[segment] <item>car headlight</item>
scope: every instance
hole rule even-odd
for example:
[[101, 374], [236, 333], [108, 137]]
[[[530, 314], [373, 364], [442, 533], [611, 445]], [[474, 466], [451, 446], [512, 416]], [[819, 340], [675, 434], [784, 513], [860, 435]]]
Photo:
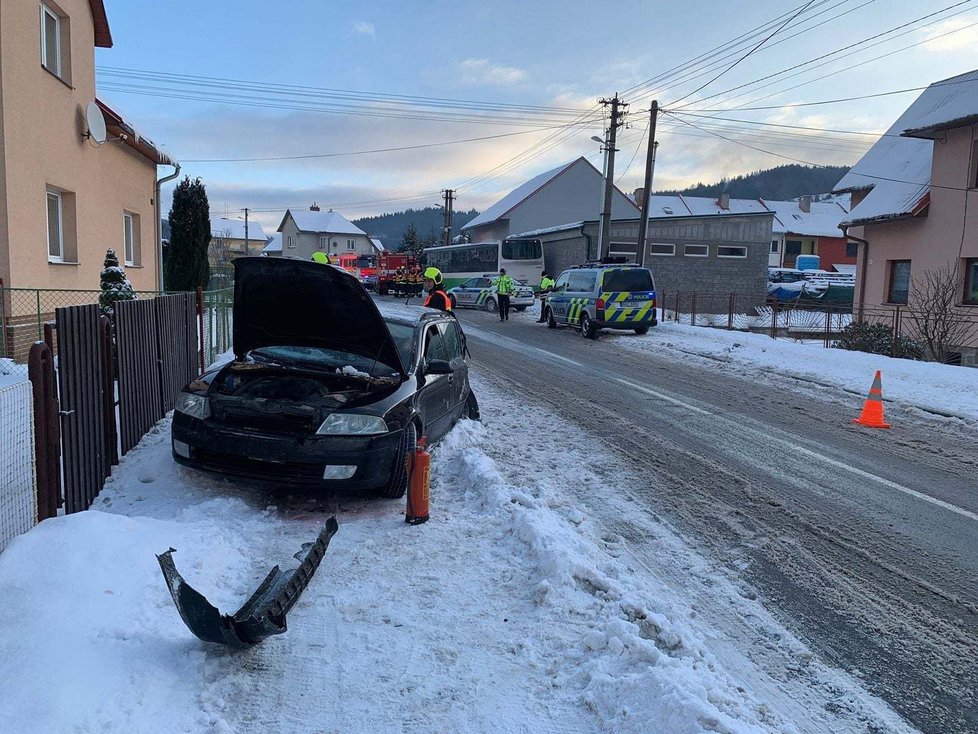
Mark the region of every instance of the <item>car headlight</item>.
[[386, 422], [380, 417], [367, 415], [338, 413], [333, 413], [324, 421], [317, 431], [317, 435], [370, 435], [386, 433], [388, 429]]
[[183, 392], [177, 398], [174, 409], [191, 417], [203, 420], [210, 416], [209, 402], [207, 397], [191, 393]]

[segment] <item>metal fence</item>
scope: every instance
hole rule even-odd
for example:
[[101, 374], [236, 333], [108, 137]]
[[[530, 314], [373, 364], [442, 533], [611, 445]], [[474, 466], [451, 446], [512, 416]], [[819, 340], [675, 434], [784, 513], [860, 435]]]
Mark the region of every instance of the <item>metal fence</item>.
[[884, 341], [888, 352], [894, 356], [912, 356], [919, 359], [952, 363], [969, 363], [961, 354], [973, 353], [978, 344], [978, 315], [952, 309], [945, 313], [924, 312], [901, 305], [864, 306], [855, 309], [849, 304], [784, 303], [756, 298], [746, 298], [740, 294], [689, 291], [660, 294], [663, 320], [699, 326], [766, 333], [773, 338], [786, 338], [821, 341], [825, 347], [835, 346], [849, 324], [866, 324], [884, 328], [888, 336]]
[[218, 290], [198, 292], [199, 312], [199, 329], [201, 336], [201, 345], [200, 366], [202, 370], [214, 363], [221, 354], [231, 349], [233, 324], [233, 287]]
[[31, 383], [27, 380], [0, 388], [0, 553], [15, 536], [30, 529], [37, 521], [37, 500], [36, 477], [34, 469], [34, 427]]

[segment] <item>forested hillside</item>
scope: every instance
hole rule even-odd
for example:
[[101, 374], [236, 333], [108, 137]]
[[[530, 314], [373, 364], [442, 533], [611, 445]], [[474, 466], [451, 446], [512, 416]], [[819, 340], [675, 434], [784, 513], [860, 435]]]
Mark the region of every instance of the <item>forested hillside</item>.
[[655, 191], [656, 194], [673, 194], [680, 193], [685, 195], [717, 197], [722, 193], [728, 193], [731, 198], [782, 200], [791, 200], [803, 195], [828, 193], [850, 168], [846, 166], [817, 167], [789, 164], [728, 179], [712, 184], [699, 184], [680, 191]]
[[[356, 225], [373, 237], [379, 238], [387, 249], [394, 250], [398, 249], [409, 226], [413, 224], [418, 237], [423, 241], [432, 242], [442, 242], [443, 210], [438, 207], [427, 207], [423, 209], [412, 209], [353, 220]], [[461, 228], [477, 215], [477, 210], [455, 211], [453, 217], [453, 237], [459, 234]]]

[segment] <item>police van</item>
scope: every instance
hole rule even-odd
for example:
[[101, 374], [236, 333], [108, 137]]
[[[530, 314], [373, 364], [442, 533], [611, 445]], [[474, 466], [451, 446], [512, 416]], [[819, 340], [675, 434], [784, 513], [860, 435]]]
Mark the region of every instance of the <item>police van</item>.
[[633, 331], [637, 334], [646, 334], [650, 327], [657, 325], [656, 294], [653, 276], [649, 269], [628, 264], [589, 264], [565, 270], [557, 279], [553, 291], [548, 294], [545, 316], [548, 327], [569, 326], [578, 327], [585, 338], [594, 339], [602, 328]]

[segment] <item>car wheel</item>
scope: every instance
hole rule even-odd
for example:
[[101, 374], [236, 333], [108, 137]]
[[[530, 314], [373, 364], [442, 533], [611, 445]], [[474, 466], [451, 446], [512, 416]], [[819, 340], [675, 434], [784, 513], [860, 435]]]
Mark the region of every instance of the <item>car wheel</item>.
[[552, 309], [548, 308], [546, 310], [546, 317], [547, 327], [550, 329], [556, 329], [557, 325]]
[[449, 297], [452, 309], [455, 310], [457, 307], [457, 303], [456, 298], [454, 294], [449, 294]]
[[581, 315], [580, 323], [581, 333], [584, 338], [591, 339], [595, 339], [597, 336], [597, 331], [587, 312]]
[[485, 304], [485, 310], [490, 313], [496, 313], [498, 309], [498, 304], [494, 298], [488, 298]]
[[649, 326], [644, 326], [640, 327], [635, 327], [634, 330], [635, 334], [640, 335], [647, 334], [649, 330]]
[[480, 421], [480, 411], [477, 399], [473, 391], [470, 390], [466, 402], [466, 417], [471, 420]]
[[525, 311], [527, 307], [525, 306], [514, 306], [514, 310], [518, 312], [523, 312]]
[[408, 469], [409, 459], [417, 449], [417, 426], [412, 422], [404, 429], [402, 442], [396, 453], [389, 481], [386, 485], [379, 490], [380, 496], [394, 499], [403, 497], [407, 490], [410, 479]]

